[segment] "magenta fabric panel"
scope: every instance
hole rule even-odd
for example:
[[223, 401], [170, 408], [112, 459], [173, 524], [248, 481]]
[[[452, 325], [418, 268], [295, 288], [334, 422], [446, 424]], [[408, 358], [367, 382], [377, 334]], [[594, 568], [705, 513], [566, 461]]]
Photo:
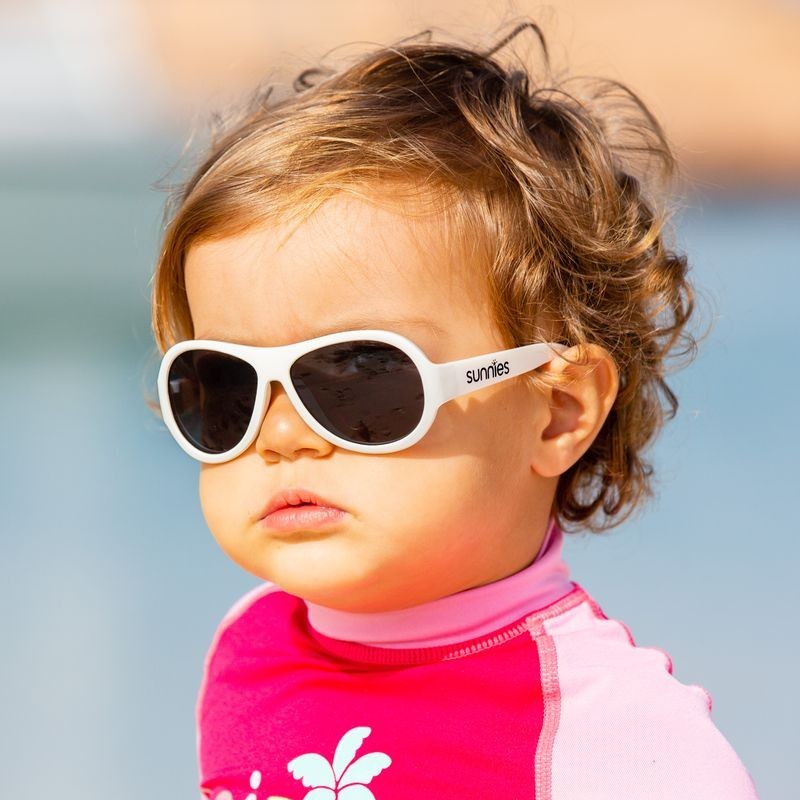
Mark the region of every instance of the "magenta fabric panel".
[[281, 591], [265, 591], [229, 622], [217, 639], [198, 707], [201, 788], [205, 796], [227, 800], [246, 800], [253, 793], [260, 800], [270, 797], [398, 800], [413, 797], [484, 799], [488, 790], [502, 797], [535, 798], [535, 761], [544, 714], [537, 645], [530, 635], [530, 620], [523, 618], [491, 635], [450, 646], [393, 650], [330, 639], [310, 628], [304, 602]]

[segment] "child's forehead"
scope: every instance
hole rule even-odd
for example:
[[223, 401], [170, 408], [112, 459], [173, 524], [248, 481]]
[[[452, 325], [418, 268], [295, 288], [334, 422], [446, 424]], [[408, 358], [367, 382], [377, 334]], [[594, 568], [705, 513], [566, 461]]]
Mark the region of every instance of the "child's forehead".
[[186, 289], [196, 337], [257, 343], [298, 341], [338, 330], [392, 329], [423, 345], [443, 338], [443, 331], [463, 328], [465, 319], [472, 325], [487, 309], [485, 288], [469, 284], [466, 265], [443, 247], [428, 243], [436, 231], [406, 224], [403, 213], [345, 199], [299, 223], [279, 222], [260, 226], [229, 238], [209, 241], [190, 249], [186, 264]]
[[227, 283], [238, 278], [275, 290], [290, 285], [302, 290], [315, 281], [322, 281], [328, 289], [349, 289], [354, 292], [396, 291], [405, 283], [407, 290], [435, 292], [436, 287], [463, 291], [475, 282], [479, 274], [477, 265], [467, 263], [463, 248], [454, 245], [448, 232], [452, 229], [421, 203], [406, 206], [383, 195], [364, 199], [339, 192], [328, 199], [306, 218], [296, 219], [278, 217], [231, 236], [199, 242], [189, 247], [186, 260], [187, 283], [198, 272], [202, 280], [219, 280]]

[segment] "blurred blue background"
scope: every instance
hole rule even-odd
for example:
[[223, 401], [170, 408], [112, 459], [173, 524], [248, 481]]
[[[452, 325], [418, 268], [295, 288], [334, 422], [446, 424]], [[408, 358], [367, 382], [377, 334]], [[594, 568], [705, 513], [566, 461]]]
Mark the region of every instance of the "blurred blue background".
[[[201, 514], [197, 492], [198, 465], [182, 452], [145, 405], [145, 393], [153, 392], [158, 359], [150, 330], [149, 283], [156, 256], [165, 194], [153, 188], [178, 159], [190, 125], [187, 115], [157, 128], [133, 113], [106, 128], [92, 121], [108, 118], [110, 105], [82, 106], [83, 121], [37, 143], [9, 133], [0, 150], [0, 347], [3, 373], [2, 576], [0, 599], [5, 606], [0, 727], [4, 796], [78, 798], [197, 798], [194, 710], [206, 649], [225, 610], [258, 581], [231, 563], [213, 541]], [[763, 181], [699, 194], [676, 216], [677, 245], [689, 255], [703, 313], [717, 319], [696, 360], [670, 380], [681, 407], [651, 451], [659, 494], [640, 514], [606, 536], [567, 536], [564, 553], [573, 575], [599, 602], [607, 615], [626, 621], [639, 645], [660, 647], [670, 654], [678, 680], [703, 685], [713, 697], [713, 719], [750, 771], [763, 800], [797, 798], [797, 689], [800, 528], [791, 499], [799, 486], [790, 457], [797, 453], [798, 382], [794, 339], [800, 283], [800, 181], [776, 184], [770, 175]], [[21, 11], [12, 19], [20, 31], [26, 18]]]

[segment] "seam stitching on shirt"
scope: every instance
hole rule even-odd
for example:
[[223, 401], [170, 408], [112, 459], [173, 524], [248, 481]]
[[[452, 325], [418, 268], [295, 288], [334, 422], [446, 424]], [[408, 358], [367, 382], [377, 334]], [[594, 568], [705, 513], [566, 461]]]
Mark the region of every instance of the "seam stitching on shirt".
[[543, 718], [542, 727], [536, 749], [534, 761], [535, 795], [536, 800], [552, 800], [552, 755], [556, 733], [558, 728], [561, 714], [561, 699], [558, 672], [557, 650], [552, 636], [547, 635], [542, 620], [531, 620], [529, 630], [539, 653], [540, 677], [543, 705]]
[[557, 616], [578, 605], [588, 597], [585, 592], [578, 584], [574, 584], [575, 588], [566, 595], [545, 609], [534, 612], [517, 625], [501, 634], [486, 640], [458, 650], [445, 656], [442, 660], [449, 660], [464, 657], [501, 644], [524, 633], [529, 631], [541, 621]]

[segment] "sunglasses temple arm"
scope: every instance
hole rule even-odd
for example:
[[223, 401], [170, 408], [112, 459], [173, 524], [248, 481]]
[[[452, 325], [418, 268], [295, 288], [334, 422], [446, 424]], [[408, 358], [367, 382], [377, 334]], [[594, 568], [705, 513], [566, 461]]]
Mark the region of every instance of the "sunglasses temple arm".
[[438, 372], [440, 383], [440, 404], [470, 392], [529, 372], [552, 360], [557, 354], [567, 349], [568, 345], [541, 342], [497, 352], [435, 365]]

